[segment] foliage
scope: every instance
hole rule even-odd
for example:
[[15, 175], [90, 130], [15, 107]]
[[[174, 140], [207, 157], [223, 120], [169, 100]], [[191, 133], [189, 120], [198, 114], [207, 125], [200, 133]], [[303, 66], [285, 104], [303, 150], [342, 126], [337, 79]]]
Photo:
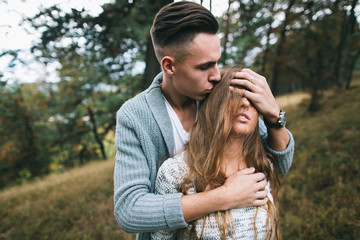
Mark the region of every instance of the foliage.
[[317, 113], [310, 113], [306, 111], [307, 102], [303, 102], [300, 107], [292, 107], [288, 109], [289, 122], [288, 126], [291, 130], [296, 140], [296, 148], [293, 165], [289, 172], [281, 177], [282, 187], [280, 198], [281, 223], [283, 230], [283, 239], [356, 239], [360, 232], [359, 203], [360, 183], [354, 180], [359, 178], [360, 166], [358, 159], [360, 152], [358, 145], [360, 139], [359, 135], [360, 117], [358, 113], [360, 109], [360, 88], [358, 84], [349, 91], [337, 90], [325, 96], [320, 102], [321, 108]]
[[[281, 176], [280, 210], [283, 239], [356, 239], [360, 233], [359, 219], [360, 183], [355, 180], [359, 178], [360, 166], [358, 159], [360, 152], [358, 147], [360, 132], [359, 133], [360, 117], [358, 113], [360, 109], [359, 85], [347, 91], [337, 91], [333, 93], [327, 93], [321, 103], [321, 107], [318, 113], [312, 114], [307, 113], [307, 101], [295, 106], [284, 106], [288, 113], [288, 126], [294, 135], [296, 142], [296, 149], [293, 164], [289, 172]], [[113, 184], [112, 180], [114, 161], [89, 162], [84, 166], [61, 173], [51, 175], [33, 182], [27, 183], [23, 185], [5, 189], [0, 192], [0, 217], [2, 221], [0, 227], [0, 238], [9, 239], [134, 239], [134, 234], [126, 234], [119, 227], [113, 215]]]
[[[44, 9], [32, 18], [24, 19], [41, 34], [30, 50], [38, 60], [45, 65], [52, 62], [58, 62], [59, 81], [55, 82], [45, 78], [33, 83], [15, 83], [14, 79], [4, 79], [4, 74], [0, 73], [0, 106], [2, 113], [0, 117], [0, 188], [73, 166], [81, 165], [93, 159], [105, 159], [112, 156], [113, 148], [110, 136], [114, 133], [116, 112], [125, 101], [147, 87], [160, 69], [154, 54], [149, 35], [149, 30], [153, 19], [159, 8], [173, 0], [140, 0], [128, 1], [116, 0], [102, 6], [103, 12], [97, 16], [92, 16], [85, 10], [70, 9], [66, 11], [55, 6]], [[220, 33], [224, 51], [221, 63], [250, 67], [266, 77], [275, 95], [300, 90], [311, 92], [312, 99], [309, 103], [309, 110], [316, 111], [319, 107], [323, 91], [334, 86], [341, 88], [350, 86], [351, 77], [360, 55], [360, 31], [358, 19], [358, 0], [317, 0], [276, 0], [266, 1], [230, 0], [229, 14], [219, 18], [221, 28]], [[10, 69], [20, 62], [21, 50], [9, 50], [0, 53], [0, 57], [10, 57]], [[141, 66], [145, 63], [145, 72]]]
[[[114, 133], [116, 112], [125, 101], [142, 90], [146, 85], [142, 83], [143, 77], [140, 70], [136, 70], [136, 63], [144, 59], [151, 24], [151, 20], [162, 4], [170, 2], [169, 1], [136, 1], [132, 3], [125, 1], [116, 1], [103, 6], [104, 11], [98, 16], [91, 16], [84, 10], [73, 9], [69, 12], [65, 12], [56, 6], [45, 9], [35, 16], [25, 20], [31, 23], [34, 28], [41, 32], [41, 36], [33, 46], [31, 50], [40, 62], [47, 63], [56, 61], [61, 65], [58, 70], [60, 80], [56, 82], [49, 82], [45, 79], [31, 84], [10, 84], [4, 81], [1, 90], [2, 95], [0, 100], [2, 109], [7, 114], [0, 116], [1, 127], [0, 132], [2, 139], [0, 146], [2, 150], [0, 158], [0, 188], [4, 186], [70, 167], [80, 165], [92, 159], [113, 157], [113, 152], [105, 145], [114, 145], [107, 143], [110, 135]], [[17, 57], [17, 51], [11, 51], [0, 55], [11, 54], [13, 58]]]
[[[49, 98], [43, 92], [38, 91], [34, 94], [33, 90], [36, 89], [36, 84], [24, 85], [13, 84], [10, 87], [5, 84], [0, 87], [0, 109], [2, 113], [0, 117], [0, 160], [0, 187], [4, 187], [5, 183], [10, 182], [16, 179], [21, 182], [35, 176], [47, 173], [49, 161], [47, 143], [47, 134], [51, 134], [50, 129], [46, 129], [44, 118], [47, 118], [43, 111], [49, 102]], [[38, 150], [43, 146], [43, 151]], [[30, 106], [28, 102], [32, 103]]]
[[[320, 91], [335, 85], [341, 87], [345, 85], [346, 76], [352, 72], [354, 64], [359, 55], [359, 40], [360, 34], [359, 23], [356, 19], [355, 13], [352, 9], [357, 6], [357, 0], [338, 1], [319, 1], [307, 0], [287, 1], [279, 0], [265, 1], [261, 0], [255, 1], [233, 0], [230, 10], [231, 24], [229, 33], [225, 38], [230, 40], [226, 43], [226, 64], [233, 64], [250, 67], [267, 77], [275, 95], [282, 94], [298, 90], [309, 90], [312, 94], [314, 101], [318, 101]], [[227, 15], [221, 21], [222, 31], [226, 31], [225, 23]]]

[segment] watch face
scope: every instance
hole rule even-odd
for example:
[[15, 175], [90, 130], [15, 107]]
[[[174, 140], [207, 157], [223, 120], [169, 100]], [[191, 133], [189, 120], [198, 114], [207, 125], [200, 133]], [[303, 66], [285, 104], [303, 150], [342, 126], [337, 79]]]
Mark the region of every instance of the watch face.
[[272, 128], [281, 128], [285, 127], [286, 123], [286, 115], [285, 111], [281, 110], [277, 122], [274, 123], [266, 121], [266, 119], [264, 119], [264, 122], [267, 127]]
[[278, 123], [281, 127], [285, 127], [286, 123], [286, 112], [284, 111], [280, 111], [280, 115], [279, 118]]

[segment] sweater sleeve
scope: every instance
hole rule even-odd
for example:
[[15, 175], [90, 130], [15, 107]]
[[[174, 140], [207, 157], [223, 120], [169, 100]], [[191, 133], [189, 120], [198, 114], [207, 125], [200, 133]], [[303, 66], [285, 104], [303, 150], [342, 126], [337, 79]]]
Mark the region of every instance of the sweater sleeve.
[[294, 152], [295, 146], [295, 142], [293, 136], [289, 130], [287, 130], [287, 131], [289, 135], [289, 142], [285, 150], [281, 151], [276, 151], [270, 148], [267, 141], [268, 136], [267, 129], [262, 119], [259, 119], [259, 128], [261, 137], [265, 150], [268, 152], [276, 159], [278, 167], [278, 172], [282, 174], [287, 172], [290, 168], [292, 163]]
[[[154, 195], [153, 191], [158, 159], [151, 159], [159, 156], [155, 154], [151, 155], [150, 153], [156, 150], [150, 151], [146, 145], [152, 140], [145, 134], [152, 128], [142, 122], [136, 120], [137, 118], [124, 110], [120, 109], [117, 114], [117, 120], [115, 136], [116, 156], [114, 171], [114, 214], [119, 224], [124, 231], [129, 232], [150, 232], [162, 229], [170, 229], [181, 228], [187, 225], [182, 214], [181, 199], [182, 194], [178, 193], [162, 195]], [[144, 118], [149, 116], [139, 116]], [[153, 145], [152, 149], [156, 148]]]
[[[179, 185], [183, 180], [183, 178], [187, 175], [188, 171], [187, 166], [183, 160], [183, 153], [173, 158], [166, 160], [160, 168], [157, 177], [155, 187], [155, 193], [164, 195], [169, 194], [177, 193], [179, 190]], [[151, 239], [156, 240], [169, 240], [176, 239], [177, 234], [177, 230], [162, 229], [164, 230], [159, 230], [151, 233]]]

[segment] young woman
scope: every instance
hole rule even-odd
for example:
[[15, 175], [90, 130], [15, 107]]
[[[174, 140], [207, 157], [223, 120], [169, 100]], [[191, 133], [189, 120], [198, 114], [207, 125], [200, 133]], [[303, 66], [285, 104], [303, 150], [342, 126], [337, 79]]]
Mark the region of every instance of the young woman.
[[248, 99], [241, 96], [244, 90], [230, 86], [230, 82], [236, 72], [242, 70], [237, 67], [221, 69], [221, 80], [214, 88], [209, 97], [205, 99], [200, 108], [197, 121], [190, 131], [189, 140], [184, 152], [165, 161], [159, 170], [154, 191], [158, 194], [165, 194], [181, 192], [185, 195], [208, 191], [226, 184], [227, 178], [242, 169], [253, 167], [258, 172], [265, 173], [267, 180], [267, 184], [264, 190], [267, 194], [268, 202], [264, 207], [250, 207], [234, 209], [212, 213], [189, 224], [187, 228], [176, 230], [162, 230], [151, 234], [152, 239], [211, 239], [280, 239], [280, 230], [276, 200], [279, 187], [277, 168], [270, 155], [265, 152], [259, 133], [258, 124], [259, 114]]

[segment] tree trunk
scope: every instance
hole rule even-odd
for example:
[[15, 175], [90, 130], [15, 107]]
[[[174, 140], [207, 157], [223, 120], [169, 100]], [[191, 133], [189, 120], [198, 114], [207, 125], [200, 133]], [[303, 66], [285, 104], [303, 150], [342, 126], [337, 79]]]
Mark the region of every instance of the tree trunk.
[[154, 78], [161, 70], [160, 64], [159, 63], [156, 57], [152, 42], [150, 35], [147, 40], [147, 48], [146, 52], [145, 63], [146, 65], [142, 83], [141, 90], [145, 90], [152, 82]]
[[[346, 12], [343, 8], [342, 12], [341, 25], [341, 31], [340, 31], [336, 54], [335, 65], [334, 69], [335, 83], [340, 89], [341, 87], [341, 77], [340, 73], [342, 58], [346, 36], [346, 30], [347, 22], [346, 18], [347, 18]], [[341, 0], [337, 0], [334, 4], [333, 10], [333, 14], [336, 16], [338, 13], [339, 1]]]
[[[151, 37], [150, 34], [147, 38], [147, 43], [145, 61], [145, 70], [143, 76], [141, 87], [142, 90], [146, 89], [152, 82], [154, 78], [161, 70], [160, 64], [156, 58], [155, 52], [152, 43]], [[158, 11], [164, 6], [168, 4], [173, 2], [173, 0], [163, 0], [161, 1], [151, 0], [149, 4], [149, 10], [153, 12], [153, 16], [155, 16]]]
[[[313, 20], [312, 21], [313, 15], [312, 9], [313, 5], [313, 1], [309, 1], [306, 7], [308, 11], [307, 17], [309, 22], [305, 30], [305, 59], [308, 71], [309, 77], [309, 81], [311, 88], [311, 98], [310, 103], [308, 109], [310, 111], [316, 111], [318, 108], [318, 104], [320, 96], [319, 95], [319, 83], [320, 79], [316, 73], [316, 60], [315, 62], [310, 54], [314, 50], [310, 48], [310, 40], [317, 37], [313, 37], [312, 30], [311, 31]], [[319, 50], [316, 51], [319, 52]]]
[[99, 135], [97, 131], [97, 127], [96, 120], [94, 114], [92, 110], [89, 106], [87, 106], [87, 110], [89, 115], [91, 124], [92, 124], [92, 130], [96, 141], [99, 146], [102, 156], [103, 159], [106, 160], [106, 155], [104, 146], [102, 140]]
[[268, 23], [269, 25], [269, 27], [266, 34], [266, 43], [264, 52], [262, 62], [261, 73], [262, 75], [266, 75], [266, 68], [267, 60], [270, 49], [270, 36], [273, 30], [272, 28], [273, 16], [274, 12], [275, 0], [272, 0], [271, 4], [271, 8], [269, 9], [271, 13], [271, 16]]
[[283, 53], [282, 53], [286, 40], [286, 29], [288, 25], [289, 21], [289, 17], [291, 9], [295, 2], [295, 0], [290, 0], [287, 8], [285, 13], [285, 17], [280, 34], [278, 44], [277, 46], [275, 59], [271, 81], [271, 88], [274, 96], [278, 95], [278, 79], [280, 71], [280, 67], [283, 61], [282, 58]]
[[345, 51], [345, 55], [342, 67], [341, 75], [342, 81], [346, 83], [346, 87], [350, 85], [352, 73], [352, 67], [353, 61], [356, 61], [356, 58], [357, 52], [353, 53], [353, 42], [354, 44], [353, 38], [355, 30], [356, 21], [355, 10], [358, 0], [353, 0], [351, 8], [350, 13], [346, 35], [346, 41], [345, 45], [346, 47]]
[[345, 89], [349, 89], [350, 87], [351, 82], [352, 78], [352, 74], [355, 67], [356, 62], [358, 58], [360, 55], [360, 49], [359, 49], [353, 58], [349, 67], [349, 73], [346, 80], [346, 84]]
[[228, 2], [228, 6], [226, 14], [226, 18], [224, 24], [225, 24], [224, 29], [223, 47], [223, 50], [221, 63], [224, 65], [226, 64], [227, 56], [227, 51], [228, 39], [230, 31], [230, 24], [231, 20], [230, 7], [232, 3], [232, 0], [229, 0]]

